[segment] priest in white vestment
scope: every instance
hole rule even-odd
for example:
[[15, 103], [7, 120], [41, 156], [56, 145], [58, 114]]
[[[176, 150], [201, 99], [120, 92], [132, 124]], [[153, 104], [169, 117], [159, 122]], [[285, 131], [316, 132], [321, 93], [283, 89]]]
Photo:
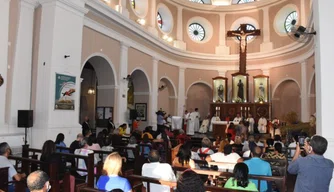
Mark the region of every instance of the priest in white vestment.
[[248, 132], [251, 134], [255, 133], [254, 132], [254, 127], [255, 121], [253, 117], [252, 118], [252, 114], [249, 114], [249, 115], [246, 121], [248, 122]]
[[195, 117], [194, 126], [194, 130], [195, 132], [199, 132], [200, 126], [200, 113], [198, 112], [198, 108], [195, 108], [195, 112], [193, 112], [193, 114]]
[[221, 121], [221, 120], [219, 116], [215, 116], [215, 114], [211, 119], [209, 128], [209, 132], [212, 132], [213, 130], [213, 122], [217, 121]]
[[184, 131], [186, 131], [188, 126], [188, 120], [190, 116], [190, 114], [186, 109], [183, 117], [184, 127]]
[[281, 135], [281, 132], [279, 127], [280, 123], [278, 119], [275, 117], [271, 122], [270, 133], [273, 138], [275, 135]]
[[242, 116], [241, 118], [240, 114], [236, 114], [238, 115], [234, 118], [233, 122], [235, 125], [239, 124], [240, 121], [242, 121]]
[[259, 133], [266, 133], [267, 131], [267, 127], [266, 129], [267, 123], [267, 122], [266, 118], [262, 117], [261, 117], [258, 122], [258, 129]]
[[200, 128], [198, 132], [202, 133], [206, 133], [208, 131], [209, 123], [209, 114], [206, 119], [203, 120]]
[[194, 135], [195, 131], [195, 123], [196, 115], [194, 111], [193, 113], [191, 108], [190, 111], [189, 115], [187, 119], [187, 127], [186, 134], [189, 135]]

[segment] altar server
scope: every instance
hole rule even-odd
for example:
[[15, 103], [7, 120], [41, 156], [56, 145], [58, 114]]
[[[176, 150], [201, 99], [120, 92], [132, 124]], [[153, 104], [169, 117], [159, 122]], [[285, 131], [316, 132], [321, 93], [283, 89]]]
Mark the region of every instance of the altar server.
[[194, 135], [195, 129], [195, 123], [196, 115], [193, 111], [192, 113], [192, 109], [190, 109], [190, 111], [187, 121], [187, 129], [186, 131], [187, 135]]
[[201, 119], [200, 114], [198, 111], [198, 108], [195, 108], [195, 112], [193, 112], [194, 118], [195, 116], [194, 126], [194, 130], [195, 132], [199, 132], [200, 126], [200, 117]]
[[252, 114], [249, 114], [247, 120], [246, 120], [248, 123], [248, 130], [250, 134], [253, 134], [254, 132], [254, 127], [255, 121], [253, 117], [252, 118]]
[[213, 130], [213, 122], [217, 121], [221, 121], [219, 117], [220, 116], [214, 115], [211, 119], [209, 128], [209, 132], [212, 132]]
[[240, 121], [242, 121], [242, 118], [239, 113], [238, 113], [236, 117], [234, 118], [233, 122], [235, 125], [239, 124]]

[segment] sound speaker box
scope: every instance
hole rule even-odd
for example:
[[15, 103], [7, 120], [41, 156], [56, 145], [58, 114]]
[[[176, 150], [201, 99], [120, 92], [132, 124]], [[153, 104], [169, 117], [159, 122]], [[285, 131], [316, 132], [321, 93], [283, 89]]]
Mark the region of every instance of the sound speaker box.
[[18, 122], [17, 120], [18, 127], [26, 128], [33, 127], [33, 110], [18, 110]]
[[130, 110], [130, 119], [133, 120], [137, 118], [137, 111], [135, 110]]

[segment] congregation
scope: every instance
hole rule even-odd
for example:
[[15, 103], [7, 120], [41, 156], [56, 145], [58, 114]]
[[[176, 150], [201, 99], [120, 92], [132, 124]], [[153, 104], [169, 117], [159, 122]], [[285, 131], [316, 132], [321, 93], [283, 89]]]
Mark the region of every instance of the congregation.
[[[196, 192], [209, 191], [206, 187], [216, 187], [228, 190], [259, 191], [282, 191], [286, 186], [287, 173], [297, 175], [295, 186], [295, 191], [315, 191], [321, 187], [323, 191], [328, 191], [329, 184], [333, 173], [333, 162], [323, 157], [328, 145], [326, 139], [316, 135], [310, 138], [304, 133], [294, 135], [291, 141], [283, 141], [280, 135], [265, 139], [259, 134], [254, 134], [253, 129], [249, 129], [249, 124], [238, 115], [226, 129], [226, 138], [219, 137], [210, 140], [206, 135], [199, 142], [188, 134], [188, 130], [179, 129], [173, 130], [169, 129], [166, 120], [168, 116], [162, 113], [164, 123], [159, 125], [157, 131], [152, 130], [151, 126], [146, 127], [145, 130], [133, 129], [130, 134], [126, 134], [127, 125], [123, 124], [117, 128], [104, 129], [96, 135], [92, 133], [87, 118], [82, 125], [83, 133], [79, 133], [76, 140], [68, 147], [64, 141], [65, 137], [64, 133], [59, 133], [54, 141], [50, 140], [45, 141], [41, 151], [40, 161], [48, 163], [41, 165], [40, 170], [30, 173], [26, 181], [30, 191], [49, 191], [52, 187], [51, 181], [48, 175], [50, 175], [49, 164], [56, 163], [59, 169], [57, 175], [60, 182], [64, 182], [66, 173], [71, 174], [67, 179], [69, 183], [67, 191], [74, 192], [79, 184], [85, 182], [89, 176], [89, 163], [93, 163], [94, 167], [102, 163], [103, 167], [100, 174], [95, 167], [94, 186], [97, 190], [114, 191], [136, 191], [128, 174], [121, 174], [133, 169], [132, 174], [139, 175], [143, 177], [156, 179], [175, 184], [149, 184], [143, 181], [141, 186], [148, 191], [167, 192], [173, 190], [180, 192], [187, 192], [192, 191]], [[25, 181], [26, 173], [19, 173], [10, 161], [12, 153], [9, 145], [5, 142], [0, 144], [0, 167], [8, 167], [8, 191], [16, 191], [14, 181]], [[83, 156], [93, 155], [93, 162], [88, 162], [84, 159], [69, 160], [65, 154], [71, 154]], [[266, 180], [265, 177], [274, 177], [283, 176], [282, 182]], [[229, 177], [215, 176], [214, 171], [230, 173]], [[68, 168], [69, 161], [76, 166], [75, 172]], [[263, 176], [263, 179], [254, 179], [251, 175]], [[301, 146], [300, 137], [304, 138], [303, 146]], [[203, 170], [210, 171], [204, 175]], [[307, 175], [310, 170], [313, 175]], [[311, 182], [305, 184], [305, 179]]]

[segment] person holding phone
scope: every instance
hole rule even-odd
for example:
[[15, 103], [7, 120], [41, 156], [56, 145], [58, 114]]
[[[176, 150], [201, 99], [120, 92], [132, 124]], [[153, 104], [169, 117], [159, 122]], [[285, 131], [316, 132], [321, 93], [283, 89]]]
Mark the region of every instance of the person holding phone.
[[296, 147], [296, 151], [292, 160], [288, 167], [288, 172], [291, 174], [298, 174], [294, 190], [296, 192], [310, 192], [319, 191], [324, 192], [329, 191], [329, 185], [332, 178], [334, 163], [329, 159], [327, 159], [322, 155], [326, 152], [328, 144], [327, 140], [323, 137], [318, 135], [314, 135], [311, 139], [306, 138], [302, 139], [300, 137], [299, 141], [304, 141], [304, 149], [307, 154], [307, 157], [300, 157], [301, 149], [299, 142]]

